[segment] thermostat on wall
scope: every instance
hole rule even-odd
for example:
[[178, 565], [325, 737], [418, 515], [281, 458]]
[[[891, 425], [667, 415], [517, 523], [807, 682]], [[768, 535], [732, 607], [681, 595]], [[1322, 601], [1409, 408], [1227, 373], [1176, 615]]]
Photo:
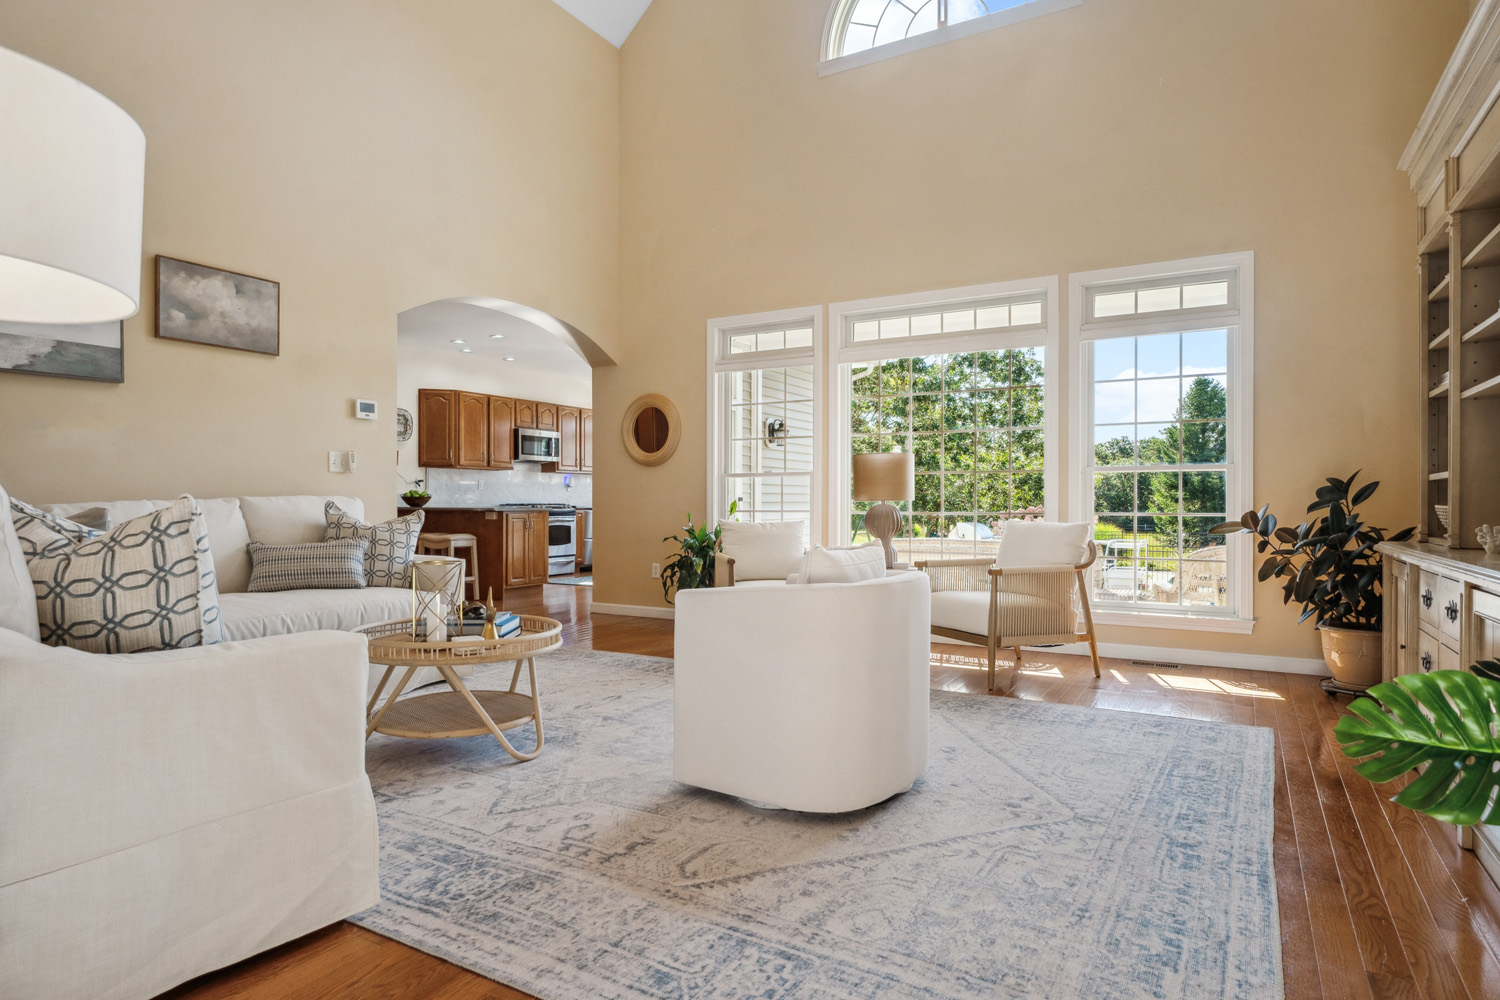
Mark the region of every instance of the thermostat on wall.
[[359, 419], [375, 420], [378, 416], [378, 409], [376, 401], [359, 399], [354, 400], [354, 416]]

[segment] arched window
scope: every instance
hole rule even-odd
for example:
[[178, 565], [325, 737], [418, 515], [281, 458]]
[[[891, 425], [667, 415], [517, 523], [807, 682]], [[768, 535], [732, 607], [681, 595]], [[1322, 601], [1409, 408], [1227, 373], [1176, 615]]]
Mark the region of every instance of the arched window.
[[937, 42], [954, 35], [964, 34], [1075, 5], [1082, 0], [835, 0], [830, 15], [823, 56], [825, 61], [858, 55], [880, 47], [921, 37], [921, 42], [900, 46], [890, 54]]

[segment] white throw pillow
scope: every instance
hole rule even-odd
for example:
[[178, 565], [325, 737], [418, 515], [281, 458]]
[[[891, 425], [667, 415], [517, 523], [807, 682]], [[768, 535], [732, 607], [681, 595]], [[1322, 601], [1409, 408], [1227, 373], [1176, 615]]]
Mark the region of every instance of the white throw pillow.
[[1092, 525], [1088, 522], [1070, 523], [1012, 520], [1006, 523], [1001, 539], [996, 565], [1001, 568], [1077, 565], [1087, 559], [1087, 545], [1091, 537]]
[[879, 542], [863, 546], [844, 549], [832, 549], [816, 546], [808, 552], [804, 560], [800, 580], [802, 584], [852, 583], [885, 577], [887, 571], [883, 547]]
[[723, 522], [721, 539], [722, 553], [734, 558], [734, 580], [781, 580], [798, 571], [804, 554], [805, 523], [800, 520], [759, 524], [736, 522]]
[[324, 540], [326, 530], [325, 503], [331, 500], [353, 517], [362, 520], [366, 515], [362, 501], [347, 496], [294, 496], [239, 497], [240, 508], [247, 526], [249, 539], [271, 545], [282, 545], [318, 542]]

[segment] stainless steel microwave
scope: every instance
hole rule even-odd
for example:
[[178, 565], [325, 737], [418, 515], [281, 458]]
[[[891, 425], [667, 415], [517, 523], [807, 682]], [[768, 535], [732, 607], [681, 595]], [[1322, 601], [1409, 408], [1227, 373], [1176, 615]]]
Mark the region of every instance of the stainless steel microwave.
[[547, 463], [558, 462], [561, 458], [561, 437], [558, 432], [528, 428], [515, 428], [514, 460]]

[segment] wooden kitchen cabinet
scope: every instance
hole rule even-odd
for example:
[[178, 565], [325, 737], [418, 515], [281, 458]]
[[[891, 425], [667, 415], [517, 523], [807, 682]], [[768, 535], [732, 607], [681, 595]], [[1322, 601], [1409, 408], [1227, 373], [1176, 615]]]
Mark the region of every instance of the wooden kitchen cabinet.
[[537, 402], [517, 399], [513, 401], [515, 414], [515, 428], [537, 429]]
[[419, 391], [418, 410], [418, 464], [425, 467], [453, 467], [458, 426], [458, 395], [456, 391], [423, 389]]
[[558, 422], [559, 414], [559, 408], [557, 404], [541, 402], [536, 402], [536, 429], [556, 431], [560, 428]]
[[481, 469], [489, 467], [489, 428], [490, 418], [489, 397], [483, 394], [458, 392], [458, 422], [456, 467], [467, 469]]
[[585, 473], [592, 473], [594, 462], [594, 418], [592, 409], [582, 409], [580, 413], [579, 430], [579, 471]]
[[504, 575], [506, 588], [537, 586], [546, 583], [548, 576], [548, 514], [544, 509], [538, 511], [504, 512]]
[[585, 542], [586, 532], [586, 512], [580, 509], [576, 516], [576, 527], [574, 537], [576, 546], [575, 569], [581, 571], [586, 564], [587, 555]]
[[515, 401], [509, 398], [490, 396], [488, 400], [489, 428], [489, 454], [488, 469], [507, 470], [513, 468], [514, 429], [515, 423]]
[[558, 472], [579, 472], [581, 452], [581, 412], [578, 408], [559, 406], [557, 410], [557, 420], [561, 446], [560, 461], [555, 465]]

